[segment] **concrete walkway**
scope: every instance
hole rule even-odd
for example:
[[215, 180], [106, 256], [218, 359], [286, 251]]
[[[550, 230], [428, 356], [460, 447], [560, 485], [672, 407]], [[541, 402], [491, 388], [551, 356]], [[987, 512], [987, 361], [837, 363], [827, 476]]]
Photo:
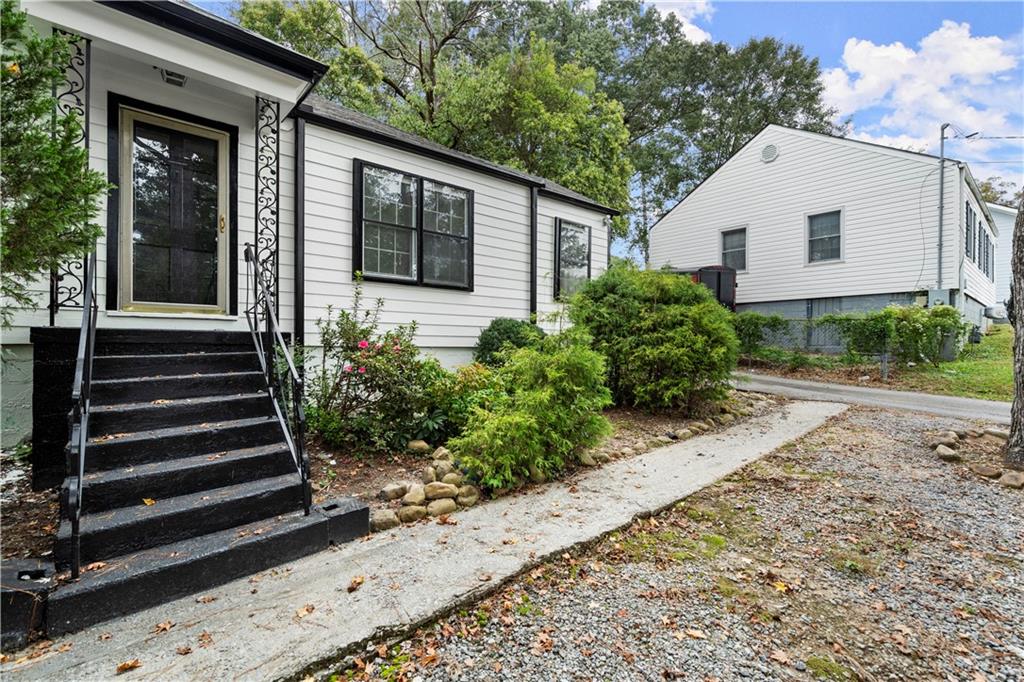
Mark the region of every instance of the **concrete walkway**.
[[[534, 565], [667, 507], [780, 446], [811, 431], [846, 408], [842, 404], [793, 401], [774, 413], [743, 421], [722, 432], [701, 436], [578, 474], [573, 479], [491, 502], [452, 516], [456, 526], [431, 522], [382, 533], [207, 592], [216, 599], [202, 604], [194, 595], [54, 641], [50, 654], [16, 666], [8, 663], [0, 671], [5, 681], [112, 679], [119, 663], [138, 658], [142, 666], [118, 679], [289, 679], [317, 671], [383, 637], [401, 635], [480, 598]], [[174, 621], [171, 630], [154, 634], [156, 624]], [[366, 581], [350, 593], [350, 582], [359, 575]], [[179, 647], [190, 647], [190, 653], [178, 654]]]
[[983, 420], [1003, 424], [1009, 424], [1011, 403], [914, 392], [871, 388], [835, 383], [816, 382], [745, 372], [735, 372], [733, 384], [737, 389], [780, 395], [797, 400], [829, 401], [911, 411], [924, 412], [948, 417]]

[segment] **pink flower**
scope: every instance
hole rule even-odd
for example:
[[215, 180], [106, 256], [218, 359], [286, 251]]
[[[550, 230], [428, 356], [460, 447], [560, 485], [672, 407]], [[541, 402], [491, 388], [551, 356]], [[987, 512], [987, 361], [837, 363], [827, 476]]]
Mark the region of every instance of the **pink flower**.
[[375, 344], [375, 348], [376, 350], [380, 350], [382, 348], [382, 344], [378, 342], [378, 343]]
[[366, 368], [364, 367], [359, 367], [358, 369], [358, 373], [363, 374], [365, 374], [366, 370]]
[[401, 346], [396, 344], [396, 345], [393, 346], [393, 350], [396, 351], [396, 352], [401, 350]]
[[369, 344], [369, 342], [365, 340], [362, 340], [358, 342], [358, 346], [360, 349], [364, 349], [368, 348]]
[[347, 372], [351, 372], [353, 368], [351, 365], [347, 364], [344, 367], [344, 371]]

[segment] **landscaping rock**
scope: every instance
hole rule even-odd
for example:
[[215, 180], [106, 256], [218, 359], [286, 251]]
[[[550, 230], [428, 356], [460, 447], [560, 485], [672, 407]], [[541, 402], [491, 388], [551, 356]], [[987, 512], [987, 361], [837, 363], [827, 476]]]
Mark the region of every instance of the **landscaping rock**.
[[429, 453], [431, 449], [428, 443], [420, 439], [412, 440], [407, 444], [407, 450], [412, 453], [417, 454], [425, 454]]
[[402, 499], [402, 504], [408, 506], [415, 506], [422, 505], [425, 501], [425, 493], [423, 485], [412, 485]]
[[455, 500], [450, 498], [443, 498], [434, 500], [428, 504], [426, 509], [429, 516], [440, 516], [445, 514], [449, 514], [457, 510], [457, 505]]
[[676, 432], [678, 439], [683, 440], [687, 439], [693, 436], [693, 432], [688, 429], [684, 429]]
[[437, 448], [434, 452], [432, 456], [432, 460], [442, 460], [451, 461], [452, 457], [451, 452], [446, 448], [442, 446]]
[[984, 431], [984, 435], [994, 437], [1004, 441], [1009, 441], [1009, 431], [1004, 429], [997, 428], [991, 427], [993, 428], [986, 428]]
[[530, 463], [528, 466], [529, 473], [531, 482], [536, 483], [544, 483], [547, 479], [545, 475], [534, 463]]
[[593, 458], [599, 463], [606, 463], [611, 460], [611, 456], [606, 452], [598, 451], [593, 453]]
[[446, 498], [455, 498], [458, 494], [458, 488], [454, 485], [442, 482], [434, 482], [425, 485], [424, 490], [426, 499], [431, 500]]
[[635, 452], [632, 447], [625, 447], [621, 450], [621, 455], [624, 457], [634, 456]]
[[672, 443], [673, 439], [667, 436], [662, 435], [657, 437], [652, 441], [655, 447]]
[[1018, 471], [1008, 471], [1010, 470], [1004, 472], [998, 480], [999, 483], [1010, 488], [1020, 489], [1024, 488], [1024, 472]]
[[443, 480], [445, 476], [454, 470], [454, 466], [451, 461], [443, 460], [435, 460], [432, 464], [433, 467], [439, 480]]
[[371, 532], [378, 532], [394, 528], [400, 525], [399, 518], [394, 511], [387, 509], [375, 510], [371, 515], [370, 522], [370, 526]]
[[999, 478], [1002, 473], [1002, 469], [998, 467], [979, 463], [975, 463], [970, 465], [971, 470], [978, 475], [988, 478]]
[[951, 439], [944, 436], [930, 442], [930, 448], [935, 449], [941, 445], [950, 448], [955, 448], [959, 446], [959, 439]]
[[958, 441], [959, 437], [958, 432], [950, 430], [940, 434], [940, 437], [951, 440]]
[[579, 459], [580, 463], [586, 466], [590, 467], [597, 466], [598, 463], [594, 457], [593, 454], [587, 451], [579, 453]]
[[397, 518], [403, 523], [412, 523], [423, 519], [427, 514], [427, 508], [423, 506], [403, 506], [397, 512]]
[[735, 416], [730, 413], [723, 413], [718, 416], [718, 420], [721, 425], [730, 424], [735, 422]]
[[445, 475], [442, 480], [443, 483], [459, 486], [462, 484], [463, 476], [459, 473], [454, 471]]
[[940, 443], [935, 449], [935, 453], [941, 460], [949, 462], [957, 462], [962, 460], [962, 457], [953, 449]]
[[436, 470], [431, 466], [424, 469], [422, 476], [422, 482], [425, 484], [434, 483], [437, 479]]
[[459, 506], [468, 507], [475, 505], [479, 501], [480, 495], [479, 489], [471, 485], [464, 485], [459, 490], [459, 494], [456, 501]]
[[379, 496], [383, 499], [388, 501], [397, 499], [406, 494], [408, 487], [406, 483], [395, 482], [387, 485], [380, 491]]

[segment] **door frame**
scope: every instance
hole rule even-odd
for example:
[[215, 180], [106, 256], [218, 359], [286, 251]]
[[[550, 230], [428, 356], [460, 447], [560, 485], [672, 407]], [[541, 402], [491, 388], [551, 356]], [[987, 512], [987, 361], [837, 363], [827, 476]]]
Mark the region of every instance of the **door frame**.
[[[189, 309], [186, 313], [200, 316], [218, 314], [238, 315], [238, 148], [239, 130], [237, 126], [109, 92], [107, 113], [108, 181], [115, 187], [108, 193], [107, 210], [106, 271], [106, 311], [122, 311], [122, 297], [121, 266], [123, 257], [122, 212], [122, 198], [119, 188], [121, 183], [122, 109], [130, 109], [142, 114], [174, 120], [228, 134], [227, 201], [228, 205], [227, 254], [227, 278], [225, 310], [207, 313]], [[147, 304], [144, 310], [134, 310], [130, 312], [164, 314], [182, 312], [181, 307], [174, 304]]]

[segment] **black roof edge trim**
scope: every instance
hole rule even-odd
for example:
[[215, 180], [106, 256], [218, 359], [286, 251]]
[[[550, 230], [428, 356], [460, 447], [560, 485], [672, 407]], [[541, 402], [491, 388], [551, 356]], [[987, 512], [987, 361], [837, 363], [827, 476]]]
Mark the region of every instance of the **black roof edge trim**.
[[99, 4], [245, 58], [289, 75], [309, 81], [320, 80], [329, 68], [324, 64], [228, 22], [191, 8], [185, 5], [172, 2], [148, 2], [137, 0], [96, 0]]
[[596, 202], [563, 194], [542, 186], [539, 190], [540, 195], [608, 215], [613, 216], [621, 215], [621, 211], [603, 205]]
[[455, 154], [449, 154], [442, 151], [380, 133], [344, 123], [315, 112], [309, 104], [303, 104], [294, 111], [294, 115], [317, 125], [396, 148], [464, 167], [486, 174], [508, 180], [525, 186], [543, 188], [543, 184], [538, 181], [532, 181], [512, 172], [506, 172], [482, 162], [478, 163]]

